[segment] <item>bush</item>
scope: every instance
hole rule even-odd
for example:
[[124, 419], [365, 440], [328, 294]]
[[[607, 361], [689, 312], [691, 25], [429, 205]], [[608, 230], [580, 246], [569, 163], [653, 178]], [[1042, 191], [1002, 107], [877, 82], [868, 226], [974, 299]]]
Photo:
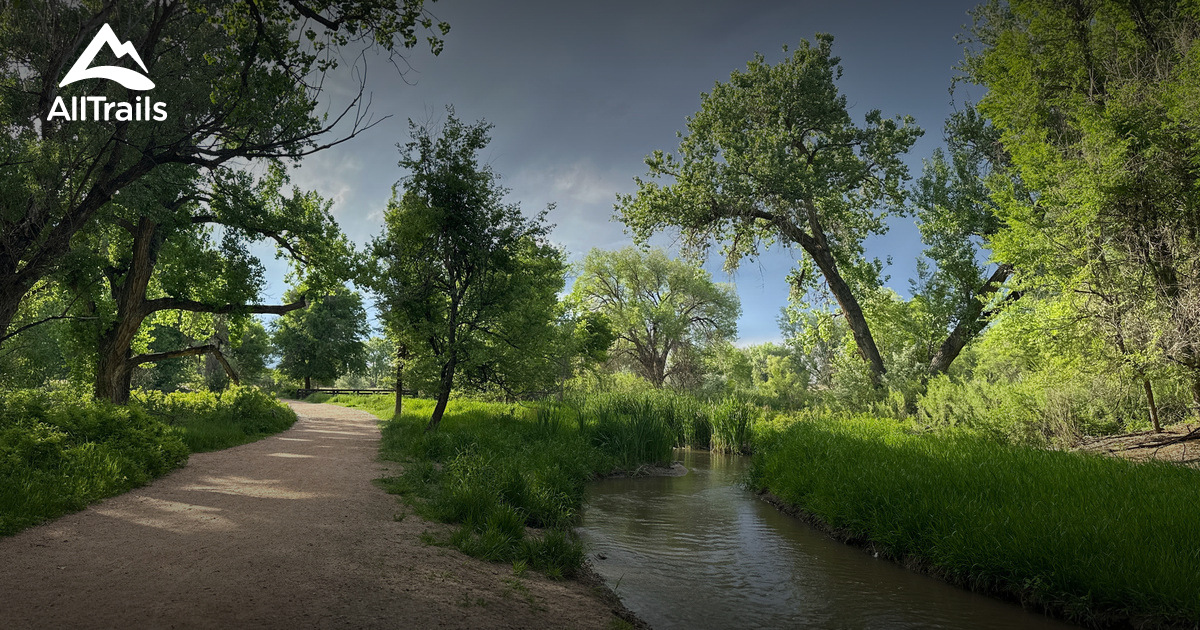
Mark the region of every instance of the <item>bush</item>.
[[155, 391], [137, 392], [133, 399], [133, 405], [139, 406], [173, 426], [178, 427], [184, 441], [191, 452], [208, 452], [247, 443], [287, 429], [296, 421], [297, 416], [290, 408], [258, 388], [233, 386], [221, 392], [164, 393]]
[[172, 429], [139, 406], [122, 407], [68, 394], [20, 390], [0, 393], [0, 535], [7, 535], [48, 519], [81, 509], [90, 503], [137, 487], [183, 464], [189, 453], [177, 430]]

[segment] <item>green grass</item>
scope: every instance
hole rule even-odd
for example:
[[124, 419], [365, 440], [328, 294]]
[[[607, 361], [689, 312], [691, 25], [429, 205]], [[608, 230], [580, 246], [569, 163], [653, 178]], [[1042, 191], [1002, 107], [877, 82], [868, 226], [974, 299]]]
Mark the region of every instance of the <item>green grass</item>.
[[1098, 624], [1126, 620], [1193, 627], [1200, 621], [1200, 471], [1159, 463], [1137, 463], [1100, 456], [1015, 446], [954, 431], [921, 435], [906, 434], [894, 422], [862, 417], [848, 420], [802, 421], [760, 436], [751, 482], [815, 517], [845, 538], [871, 542], [889, 556], [916, 562], [951, 581], [986, 592], [1007, 595], [1054, 610], [1073, 621]]
[[214, 451], [248, 443], [290, 428], [297, 419], [296, 414], [288, 407], [260, 389], [251, 387], [231, 387], [220, 393], [205, 392], [164, 394], [156, 391], [137, 392], [134, 398], [135, 403], [179, 430], [181, 436], [189, 451], [194, 453]]
[[30, 390], [0, 391], [0, 535], [10, 535], [28, 527], [82, 508], [96, 501], [140, 486], [185, 463], [190, 452], [213, 450], [245, 443], [290, 427], [297, 417], [290, 409], [255, 388], [234, 388], [219, 395], [208, 393], [184, 394], [139, 393], [129, 406], [111, 405], [64, 392], [45, 392]]
[[[670, 462], [674, 439], [669, 425], [653, 417], [646, 405], [619, 406], [602, 404], [580, 409], [569, 405], [546, 403], [522, 407], [460, 400], [452, 400], [437, 431], [424, 431], [433, 403], [427, 400], [405, 400], [403, 415], [384, 424], [381, 457], [404, 463], [403, 475], [383, 481], [387, 490], [399, 494], [424, 517], [461, 526], [444, 541], [472, 556], [537, 569], [554, 578], [573, 576], [581, 566], [585, 555], [571, 528], [577, 523], [588, 480], [619, 470], [632, 470], [644, 464]], [[361, 408], [386, 418], [391, 416], [394, 400], [391, 396], [336, 396], [328, 402]]]
[[185, 462], [189, 452], [177, 433], [139, 407], [121, 407], [66, 395], [24, 390], [0, 393], [0, 535], [8, 535], [48, 519], [81, 509], [90, 503], [144, 484]]

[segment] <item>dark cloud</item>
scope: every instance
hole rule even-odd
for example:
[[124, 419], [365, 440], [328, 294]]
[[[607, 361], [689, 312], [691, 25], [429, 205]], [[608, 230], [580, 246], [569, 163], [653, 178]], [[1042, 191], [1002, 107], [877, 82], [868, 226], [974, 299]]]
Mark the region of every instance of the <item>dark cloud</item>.
[[[294, 176], [297, 184], [318, 189], [336, 199], [338, 222], [360, 244], [381, 229], [381, 213], [399, 173], [395, 143], [408, 139], [407, 120], [437, 121], [450, 103], [467, 120], [484, 118], [495, 124], [492, 143], [485, 157], [530, 214], [555, 201], [555, 239], [577, 259], [592, 247], [614, 248], [629, 242], [620, 224], [610, 221], [615, 193], [632, 191], [632, 177], [644, 173], [643, 157], [654, 149], [673, 149], [687, 116], [697, 110], [700, 96], [760, 51], [770, 59], [782, 58], [781, 47], [820, 32], [832, 32], [845, 72], [840, 85], [859, 120], [869, 109], [880, 108], [885, 115], [912, 114], [927, 133], [908, 160], [913, 173], [940, 142], [942, 121], [950, 111], [949, 84], [962, 53], [955, 41], [972, 2], [787, 2], [608, 1], [604, 2], [443, 0], [430, 5], [435, 14], [453, 25], [440, 57], [415, 51], [399, 67], [410, 68], [402, 78], [381, 56], [368, 54], [365, 58], [374, 114], [393, 116], [360, 137], [307, 160]], [[740, 324], [743, 340], [759, 341], [779, 337], [775, 320], [788, 292], [783, 279], [793, 260], [790, 253], [778, 248], [729, 277], [720, 272], [719, 260], [709, 264], [720, 280], [737, 281], [745, 313]], [[905, 295], [921, 245], [911, 219], [896, 219], [888, 236], [870, 240], [868, 255], [895, 259], [891, 285]], [[347, 73], [329, 85], [343, 96], [350, 83]], [[282, 293], [282, 282], [275, 282], [271, 291]]]

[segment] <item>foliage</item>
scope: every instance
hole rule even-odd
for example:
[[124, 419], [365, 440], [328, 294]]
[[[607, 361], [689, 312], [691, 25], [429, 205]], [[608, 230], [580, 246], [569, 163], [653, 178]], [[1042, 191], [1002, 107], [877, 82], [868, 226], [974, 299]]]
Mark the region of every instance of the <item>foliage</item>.
[[31, 390], [0, 391], [0, 535], [10, 534], [40, 522], [84, 507], [90, 503], [141, 485], [183, 464], [187, 458], [188, 450], [178, 433], [141, 407], [120, 407], [65, 392], [49, 393]]
[[1200, 578], [1189, 559], [1200, 556], [1200, 521], [1193, 507], [1200, 502], [1200, 471], [1161, 463], [1138, 464], [1111, 457], [1012, 446], [954, 431], [928, 435], [908, 435], [894, 421], [860, 417], [803, 421], [760, 435], [751, 476], [752, 483], [816, 518], [842, 538], [870, 542], [880, 553], [925, 567], [948, 580], [978, 590], [1019, 598], [1026, 605], [1047, 607], [1083, 624], [1162, 622], [1189, 625], [1200, 619]]
[[1022, 292], [1004, 288], [1014, 270], [1012, 264], [1002, 263], [990, 272], [982, 262], [986, 255], [984, 248], [1003, 227], [990, 188], [1005, 188], [1007, 195], [1029, 200], [1032, 196], [1024, 187], [1000, 141], [998, 131], [969, 104], [947, 118], [945, 129], [947, 150], [937, 149], [931, 159], [924, 162], [923, 172], [914, 189], [913, 203], [923, 241], [928, 246], [924, 253], [935, 264], [931, 270], [923, 260], [918, 261], [918, 277], [913, 293], [925, 303], [931, 331], [949, 331], [935, 351], [928, 354], [928, 370], [933, 376], [946, 372], [965, 346], [978, 335], [1003, 306], [1019, 298]]
[[234, 337], [232, 347], [229, 354], [229, 358], [243, 382], [256, 383], [263, 378], [267, 371], [268, 362], [273, 350], [270, 336], [262, 322], [256, 318], [250, 318], [240, 322], [240, 334]]
[[[273, 322], [273, 340], [280, 357], [278, 369], [287, 376], [303, 380], [305, 388], [311, 388], [311, 381], [333, 382], [339, 375], [363, 369], [364, 338], [369, 332], [361, 296], [341, 286], [334, 288], [328, 295], [315, 299], [308, 308], [290, 312]], [[294, 300], [297, 294], [292, 290], [285, 299]]]
[[1005, 227], [990, 240], [996, 256], [1021, 270], [1023, 285], [1059, 299], [1108, 344], [1096, 358], [1144, 382], [1151, 414], [1155, 414], [1150, 380], [1182, 372], [1192, 383], [1194, 404], [1200, 401], [1200, 224], [1200, 191], [1194, 169], [1200, 154], [1197, 97], [1200, 93], [1200, 16], [1191, 2], [1159, 2], [1150, 9], [1138, 4], [1095, 1], [1072, 4], [1027, 0], [1009, 3], [990, 2], [976, 9], [964, 69], [968, 79], [988, 88], [977, 107], [994, 125], [1022, 180], [1037, 196], [1028, 199], [1007, 187], [996, 188], [997, 212]]
[[[863, 128], [851, 121], [845, 98], [834, 84], [841, 75], [840, 59], [832, 55], [833, 37], [819, 33], [814, 44], [805, 41], [780, 63], [772, 66], [759, 54], [740, 72], [701, 96], [701, 110], [687, 120], [689, 133], [682, 138], [678, 155], [657, 151], [648, 158], [649, 179], [637, 179], [638, 193], [619, 197], [617, 208], [639, 242], [665, 227], [679, 227], [686, 247], [703, 250], [711, 239], [722, 243], [727, 266], [735, 268], [743, 257], [756, 257], [762, 248], [777, 241], [802, 248], [800, 284], [812, 283], [814, 265], [836, 298], [876, 382], [886, 370], [856, 297], [856, 290], [877, 286], [880, 264], [863, 258], [863, 239], [886, 231], [886, 205], [900, 206], [905, 195], [902, 185], [909, 175], [901, 157], [922, 133], [910, 118], [885, 119], [878, 110], [868, 111]], [[663, 176], [674, 180], [669, 185], [657, 182]]]
[[[32, 289], [52, 277], [71, 277], [76, 270], [99, 271], [91, 235], [104, 235], [123, 226], [119, 217], [104, 215], [106, 208], [149, 181], [158, 185], [187, 171], [213, 172], [244, 159], [298, 158], [332, 145], [334, 128], [351, 137], [371, 126], [362, 114], [362, 90], [329, 117], [321, 105], [329, 102], [323, 89], [325, 74], [336, 67], [346, 47], [374, 46], [394, 55], [417, 45], [425, 31], [432, 52], [439, 53], [448, 25], [435, 22], [421, 1], [348, 0], [275, 3], [214, 3], [191, 0], [162, 5], [144, 0], [110, 3], [53, 0], [49, 2], [5, 2], [0, 7], [0, 127], [0, 340], [37, 321], [15, 320], [21, 303]], [[155, 84], [152, 100], [161, 99], [167, 113], [164, 121], [101, 120], [62, 120], [49, 117], [56, 99], [95, 97], [113, 103], [133, 101], [130, 91], [114, 81], [87, 81], [60, 86], [65, 60], [73, 59], [102, 23], [117, 24], [120, 40], [133, 43]], [[167, 192], [185, 194], [181, 186], [167, 186]]]
[[[498, 404], [452, 401], [437, 432], [422, 430], [435, 401], [411, 401], [402, 416], [385, 425], [382, 452], [384, 459], [406, 462], [402, 477], [383, 480], [389, 491], [399, 493], [423, 515], [462, 525], [446, 542], [469, 554], [494, 561], [521, 562], [552, 577], [570, 577], [578, 571], [585, 557], [581, 545], [570, 528], [576, 523], [584, 498], [584, 484], [590, 477], [611, 472], [613, 459], [591, 444], [572, 422], [557, 417], [555, 408], [540, 408], [532, 413]], [[390, 412], [390, 402], [374, 396], [378, 410]], [[526, 526], [541, 528], [542, 532], [527, 533]]]
[[740, 313], [740, 304], [733, 287], [715, 283], [707, 272], [685, 261], [669, 259], [660, 249], [645, 252], [629, 246], [622, 250], [609, 252], [593, 249], [584, 260], [583, 268], [572, 289], [571, 299], [588, 309], [602, 313], [607, 319], [618, 341], [614, 354], [625, 359], [639, 374], [658, 387], [662, 387], [668, 378], [681, 373], [685, 364], [679, 357], [689, 351], [729, 340], [736, 335], [736, 321]]
[[135, 404], [155, 417], [178, 429], [179, 435], [192, 453], [213, 451], [251, 442], [290, 428], [297, 419], [296, 413], [287, 406], [256, 387], [233, 386], [219, 393], [203, 392], [165, 394], [157, 391], [141, 391], [134, 395]]
[[497, 184], [498, 176], [487, 166], [478, 164], [478, 153], [488, 145], [490, 124], [463, 124], [450, 109], [440, 132], [410, 123], [412, 140], [402, 147], [400, 166], [410, 172], [394, 192], [385, 214], [385, 232], [371, 243], [373, 262], [365, 280], [379, 296], [377, 304], [389, 334], [413, 354], [412, 367], [417, 376], [436, 382], [437, 400], [428, 428], [436, 429], [455, 383], [476, 387], [496, 386], [512, 396], [527, 391], [548, 390], [554, 381], [546, 343], [554, 339], [552, 325], [557, 317], [557, 293], [562, 289], [565, 266], [562, 253], [549, 243], [544, 213], [531, 220], [522, 216], [519, 206], [502, 202], [507, 191]]

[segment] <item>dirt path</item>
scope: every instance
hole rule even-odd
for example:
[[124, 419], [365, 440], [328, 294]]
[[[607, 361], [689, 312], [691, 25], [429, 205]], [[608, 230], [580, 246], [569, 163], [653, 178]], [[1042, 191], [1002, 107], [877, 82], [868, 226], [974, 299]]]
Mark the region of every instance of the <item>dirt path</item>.
[[421, 532], [439, 527], [411, 516], [396, 520], [403, 507], [370, 481], [386, 474], [386, 464], [376, 460], [379, 435], [375, 417], [361, 411], [328, 405], [292, 403], [301, 419], [290, 431], [242, 447], [192, 456], [187, 466], [150, 485], [0, 541], [0, 628], [460, 628], [607, 628], [614, 617], [590, 588], [575, 582], [553, 582], [532, 574], [516, 580], [508, 567], [475, 560], [454, 551], [420, 543]]
[[1165, 427], [1161, 433], [1149, 431], [1085, 439], [1076, 449], [1102, 453], [1134, 460], [1160, 460], [1200, 468], [1200, 425], [1193, 423], [1181, 423], [1173, 426]]

